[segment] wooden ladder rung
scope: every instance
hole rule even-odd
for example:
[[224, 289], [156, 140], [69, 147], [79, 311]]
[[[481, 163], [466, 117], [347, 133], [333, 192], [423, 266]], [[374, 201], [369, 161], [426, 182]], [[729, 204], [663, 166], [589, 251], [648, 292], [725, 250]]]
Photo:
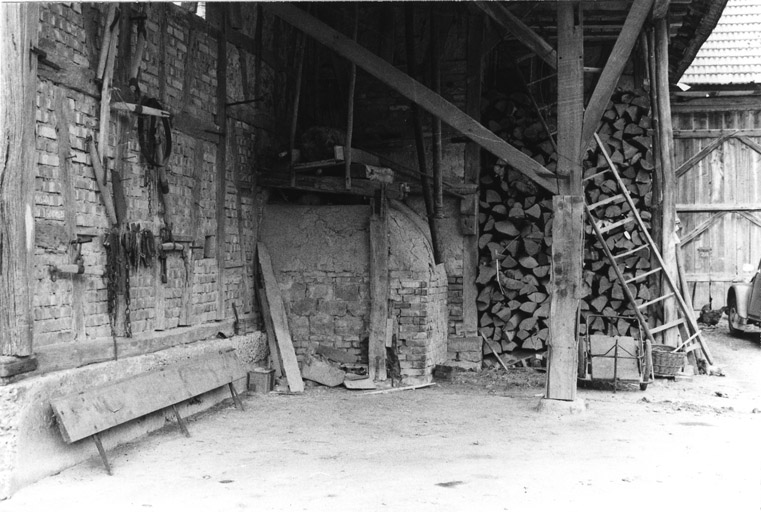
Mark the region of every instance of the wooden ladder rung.
[[685, 323], [685, 320], [682, 318], [670, 322], [654, 328], [651, 328], [650, 331], [651, 334], [655, 334], [683, 324]]
[[662, 270], [662, 269], [663, 268], [659, 267], [629, 279], [625, 281], [625, 284], [629, 285], [627, 284], [634, 282], [651, 275], [656, 273]]
[[589, 210], [593, 210], [601, 206], [614, 202], [625, 199], [625, 196], [622, 194], [618, 194], [593, 204], [589, 206]]
[[666, 299], [675, 296], [675, 295], [672, 291], [672, 293], [659, 297], [648, 302], [644, 303], [639, 306], [637, 306], [641, 309], [643, 309]]
[[636, 218], [630, 216], [626, 218], [604, 227], [600, 229], [600, 233], [603, 234], [607, 232], [629, 223], [634, 222]]
[[649, 249], [649, 245], [642, 245], [628, 251], [612, 256], [616, 260], [621, 259], [634, 254], [645, 248]]

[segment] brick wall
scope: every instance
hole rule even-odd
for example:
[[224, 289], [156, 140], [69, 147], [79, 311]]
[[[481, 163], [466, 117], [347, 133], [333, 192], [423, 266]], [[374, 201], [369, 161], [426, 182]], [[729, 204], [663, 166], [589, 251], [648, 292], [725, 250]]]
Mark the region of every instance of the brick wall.
[[[137, 116], [112, 111], [107, 148], [99, 148], [106, 157], [105, 172], [121, 171], [127, 207], [125, 224], [137, 224], [158, 236], [161, 226], [172, 222], [175, 239], [194, 247], [191, 262], [180, 252], [167, 253], [167, 283], [161, 283], [157, 259], [150, 268], [131, 269], [129, 316], [133, 336], [179, 327], [183, 312], [183, 290], [190, 288], [189, 324], [194, 325], [233, 317], [232, 304], [240, 315], [255, 314], [253, 297], [254, 255], [259, 205], [254, 190], [255, 177], [265, 146], [276, 145], [281, 134], [232, 118], [217, 131], [227, 132], [224, 215], [225, 221], [223, 254], [203, 249], [205, 245], [214, 244], [217, 231], [217, 154], [220, 139], [201, 128], [215, 126], [217, 98], [217, 40], [200, 19], [172, 4], [147, 4], [147, 44], [139, 78], [143, 96], [157, 98], [174, 115], [182, 114], [192, 122], [172, 127], [173, 151], [166, 168], [170, 191], [163, 199], [158, 190], [156, 172], [141, 156], [137, 135]], [[97, 64], [108, 4], [50, 3], [40, 5], [40, 45], [61, 71], [42, 65], [37, 88], [37, 172], [35, 190], [36, 248], [35, 252], [34, 333], [35, 351], [48, 346], [105, 340], [113, 334], [107, 306], [106, 251], [104, 245], [109, 225], [87, 148], [87, 137], [98, 137], [101, 92], [93, 85], [93, 69]], [[254, 80], [254, 56], [240, 56], [232, 45], [228, 45], [228, 101], [237, 101], [249, 94]], [[261, 70], [260, 89], [269, 99], [257, 107], [262, 115], [274, 117], [276, 91], [282, 90], [284, 74], [265, 61]], [[93, 242], [82, 246], [86, 272], [80, 276], [60, 275], [54, 282], [50, 274], [51, 267], [74, 262], [69, 239], [80, 234], [93, 235]], [[135, 101], [125, 84], [117, 83], [112, 100]], [[282, 36], [272, 35], [274, 19], [265, 16], [265, 40], [272, 42]], [[224, 259], [224, 282], [218, 283], [218, 258]], [[251, 31], [255, 25], [256, 8], [246, 11]], [[116, 77], [127, 63], [120, 52], [116, 65]], [[224, 312], [216, 311], [219, 291], [224, 294]], [[284, 50], [273, 47], [268, 50], [268, 60]], [[136, 26], [131, 24], [133, 46], [136, 39]], [[67, 182], [72, 186], [71, 196], [67, 195]]]

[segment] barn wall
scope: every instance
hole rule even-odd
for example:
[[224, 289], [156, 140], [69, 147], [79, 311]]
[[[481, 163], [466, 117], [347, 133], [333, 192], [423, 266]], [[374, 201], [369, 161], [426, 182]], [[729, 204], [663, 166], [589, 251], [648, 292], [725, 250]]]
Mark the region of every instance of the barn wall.
[[[757, 268], [761, 253], [761, 154], [734, 136], [724, 142], [678, 179], [677, 209], [681, 224], [680, 237], [684, 238], [699, 226], [713, 218], [718, 219], [701, 234], [682, 243], [687, 279], [692, 291], [694, 308], [699, 309], [713, 297], [713, 309], [725, 306], [726, 293], [733, 281], [750, 277]], [[674, 105], [675, 155], [677, 167], [710, 144], [723, 133], [738, 131], [737, 135], [744, 135], [757, 144], [761, 143], [761, 109], [732, 104], [725, 101], [712, 107], [709, 101], [698, 107], [689, 104]], [[696, 205], [713, 205], [718, 211], [702, 212], [686, 211]]]

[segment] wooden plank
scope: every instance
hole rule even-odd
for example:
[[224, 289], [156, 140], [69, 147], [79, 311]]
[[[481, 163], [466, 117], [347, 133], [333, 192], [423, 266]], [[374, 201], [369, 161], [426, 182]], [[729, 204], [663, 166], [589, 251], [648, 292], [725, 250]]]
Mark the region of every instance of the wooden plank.
[[[238, 240], [240, 252], [240, 259], [242, 264], [240, 272], [242, 285], [243, 289], [241, 293], [243, 306], [243, 313], [247, 313], [251, 311], [251, 305], [253, 298], [253, 286], [250, 285], [250, 281], [248, 273], [248, 261], [245, 244], [246, 236], [246, 231], [243, 225], [244, 220], [241, 187], [239, 186], [240, 176], [239, 162], [236, 154], [234, 152], [232, 160], [233, 180], [235, 188], [236, 220], [237, 219]], [[230, 140], [234, 147], [238, 145], [235, 127], [235, 122], [230, 123]]]
[[[357, 179], [352, 179], [352, 190], [346, 190], [343, 177], [320, 176], [299, 176], [295, 185], [293, 187], [288, 176], [278, 176], [270, 174], [260, 174], [258, 178], [259, 184], [264, 187], [287, 188], [306, 191], [339, 193], [369, 197], [373, 197], [382, 186], [382, 182], [369, 180]], [[386, 193], [389, 199], [402, 199], [404, 195], [400, 184], [386, 186]]]
[[[432, 114], [438, 116], [441, 120], [496, 156], [502, 158], [511, 166], [551, 192], [557, 193], [557, 186], [554, 180], [554, 174], [467, 115], [454, 105], [395, 67], [302, 10], [290, 4], [278, 2], [266, 2], [263, 8], [304, 32], [356, 65]], [[640, 0], [647, 2], [653, 0]]]
[[[501, 27], [514, 35], [517, 40], [528, 48], [545, 62], [553, 69], [557, 69], [558, 65], [558, 55], [553, 47], [548, 43], [538, 34], [512, 13], [501, 2], [480, 1], [475, 3], [476, 6]], [[562, 49], [562, 45], [558, 42], [558, 47]]]
[[750, 211], [761, 211], [761, 204], [756, 203], [748, 204], [721, 203], [705, 204], [695, 204], [677, 203], [676, 208], [678, 212], [715, 212], [722, 211], [727, 212]]
[[283, 369], [282, 360], [280, 356], [274, 329], [272, 318], [267, 300], [266, 294], [263, 288], [258, 287], [257, 289], [261, 311], [265, 327], [269, 349], [270, 359], [272, 367], [275, 371], [275, 376], [279, 379], [283, 374]]
[[4, 213], [0, 225], [0, 305], [0, 355], [28, 357], [33, 353], [33, 294], [35, 234], [34, 219], [34, 183], [36, 172], [35, 102], [37, 86], [37, 60], [29, 52], [37, 43], [39, 16], [39, 4], [10, 3], [0, 6], [0, 71], [4, 85], [0, 91], [0, 102], [3, 106], [0, 122], [0, 135], [3, 141], [0, 145], [0, 210]]
[[728, 97], [692, 99], [687, 102], [679, 102], [678, 100], [673, 102], [673, 111], [676, 113], [698, 113], [702, 114], [706, 113], [734, 111], [758, 110], [758, 106], [759, 98], [750, 96], [752, 97]]
[[677, 178], [679, 178], [691, 169], [699, 162], [709, 154], [719, 147], [727, 140], [735, 136], [736, 132], [729, 132], [714, 140], [700, 151], [683, 163], [674, 171]]
[[[761, 144], [756, 142], [744, 135], [737, 135], [737, 138], [749, 147], [761, 155]], [[761, 133], [756, 136], [761, 137]]]
[[[217, 144], [216, 161], [216, 234], [217, 292], [216, 317], [219, 321], [224, 319], [226, 314], [225, 287], [226, 229], [226, 217], [225, 204], [227, 188], [226, 178], [227, 162], [227, 147], [228, 139], [227, 135], [221, 135]], [[226, 105], [227, 101], [227, 41], [226, 37], [227, 25], [226, 6], [221, 4], [216, 6], [219, 11], [222, 24], [217, 40], [217, 67], [216, 71], [217, 81], [217, 98], [216, 122], [223, 130], [227, 129]]]
[[566, 179], [559, 184], [562, 194], [583, 195], [581, 153], [581, 136], [583, 120], [584, 85], [583, 62], [583, 27], [575, 24], [575, 9], [581, 8], [567, 3], [562, 3], [557, 5], [558, 27], [558, 71], [557, 75], [558, 91], [558, 127], [557, 152], [564, 157], [559, 159], [557, 169], [558, 176]]
[[712, 214], [709, 218], [700, 224], [684, 236], [680, 237], [680, 245], [683, 247], [690, 243], [693, 240], [704, 232], [714, 224], [721, 219], [721, 217], [730, 212], [717, 212]]
[[624, 24], [602, 72], [592, 95], [588, 103], [584, 116], [582, 136], [582, 149], [586, 149], [592, 141], [593, 135], [596, 131], [601, 118], [618, 83], [620, 77], [635, 45], [653, 4], [653, 0], [635, 0], [632, 5]]
[[284, 372], [291, 392], [300, 393], [304, 391], [304, 386], [301, 376], [287, 321], [286, 312], [272, 265], [269, 253], [265, 245], [260, 242], [257, 246], [259, 263], [267, 302], [269, 306], [274, 332], [282, 362]]
[[579, 301], [583, 293], [582, 289], [583, 209], [583, 196], [554, 196], [553, 201], [554, 220], [553, 225], [552, 268], [551, 287], [553, 291], [551, 300], [550, 333], [548, 353], [548, 366], [545, 398], [563, 400], [574, 400], [576, 396], [577, 361], [578, 357], [576, 324]]
[[72, 443], [126, 422], [173, 405], [245, 377], [246, 373], [237, 357], [232, 351], [215, 355], [208, 355], [188, 363], [130, 377], [102, 386], [51, 400], [51, 405], [64, 440], [68, 443]]
[[383, 381], [387, 379], [386, 364], [386, 334], [388, 314], [389, 287], [388, 276], [389, 252], [388, 229], [386, 216], [373, 215], [370, 220], [369, 238], [370, 250], [370, 307], [368, 355], [369, 377], [377, 381]]
[[111, 338], [111, 337], [73, 343], [66, 342], [43, 346], [35, 349], [39, 364], [38, 369], [36, 373], [41, 374], [61, 370], [80, 367], [95, 363], [114, 360], [117, 353], [120, 358], [152, 353], [176, 346], [216, 337], [220, 332], [227, 336], [233, 336], [233, 320], [227, 321], [173, 329], [162, 332], [149, 332], [138, 334], [131, 338], [121, 337]]
[[[674, 129], [673, 131], [675, 139], [712, 139], [724, 136], [728, 133], [732, 133], [734, 137], [738, 138], [745, 137], [761, 137], [761, 129], [740, 129], [729, 131], [722, 129]], [[678, 105], [672, 105], [672, 112], [677, 113]]]
[[[64, 206], [64, 222], [69, 254], [74, 254], [78, 247], [69, 243], [77, 238], [76, 223], [77, 206], [75, 188], [75, 178], [71, 170], [70, 157], [71, 159], [70, 134], [69, 130], [71, 116], [68, 97], [61, 88], [56, 88], [55, 99], [56, 124], [59, 164], [61, 173], [62, 195]], [[86, 337], [83, 299], [85, 295], [85, 286], [84, 277], [73, 276], [71, 280], [72, 288], [71, 304], [72, 310], [72, 329], [75, 341]]]

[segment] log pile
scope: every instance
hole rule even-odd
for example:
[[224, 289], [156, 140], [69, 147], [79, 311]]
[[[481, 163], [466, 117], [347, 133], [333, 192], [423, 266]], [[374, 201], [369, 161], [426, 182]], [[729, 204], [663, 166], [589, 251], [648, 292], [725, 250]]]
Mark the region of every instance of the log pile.
[[[486, 160], [481, 180], [478, 293], [479, 332], [492, 343], [484, 343], [484, 354], [511, 352], [517, 349], [544, 351], [549, 337], [548, 322], [550, 299], [550, 266], [552, 218], [552, 197], [502, 161]], [[614, 97], [604, 115], [599, 134], [646, 222], [651, 218], [648, 210], [652, 193], [653, 158], [651, 145], [649, 107], [646, 95], [620, 91]], [[557, 156], [554, 145], [527, 95], [517, 93], [509, 95], [491, 94], [483, 116], [485, 125], [552, 171], [556, 168]], [[581, 303], [582, 323], [586, 313], [610, 316], [629, 316], [633, 314], [615, 274], [591, 228], [587, 225], [585, 242], [584, 297]], [[610, 173], [586, 181], [586, 200], [589, 205], [619, 193]], [[631, 232], [634, 224], [610, 232], [615, 254], [643, 244], [638, 234]], [[610, 322], [595, 316], [590, 323], [590, 331], [611, 334], [632, 334], [633, 325], [625, 319]], [[628, 275], [638, 275], [650, 269], [649, 253], [643, 251], [623, 259]], [[627, 203], [613, 202], [595, 212], [606, 222], [614, 222], [628, 215]], [[600, 150], [590, 151], [584, 163], [584, 177], [592, 176], [608, 168]], [[645, 281], [636, 285], [636, 295], [640, 303], [650, 299], [650, 291]]]

